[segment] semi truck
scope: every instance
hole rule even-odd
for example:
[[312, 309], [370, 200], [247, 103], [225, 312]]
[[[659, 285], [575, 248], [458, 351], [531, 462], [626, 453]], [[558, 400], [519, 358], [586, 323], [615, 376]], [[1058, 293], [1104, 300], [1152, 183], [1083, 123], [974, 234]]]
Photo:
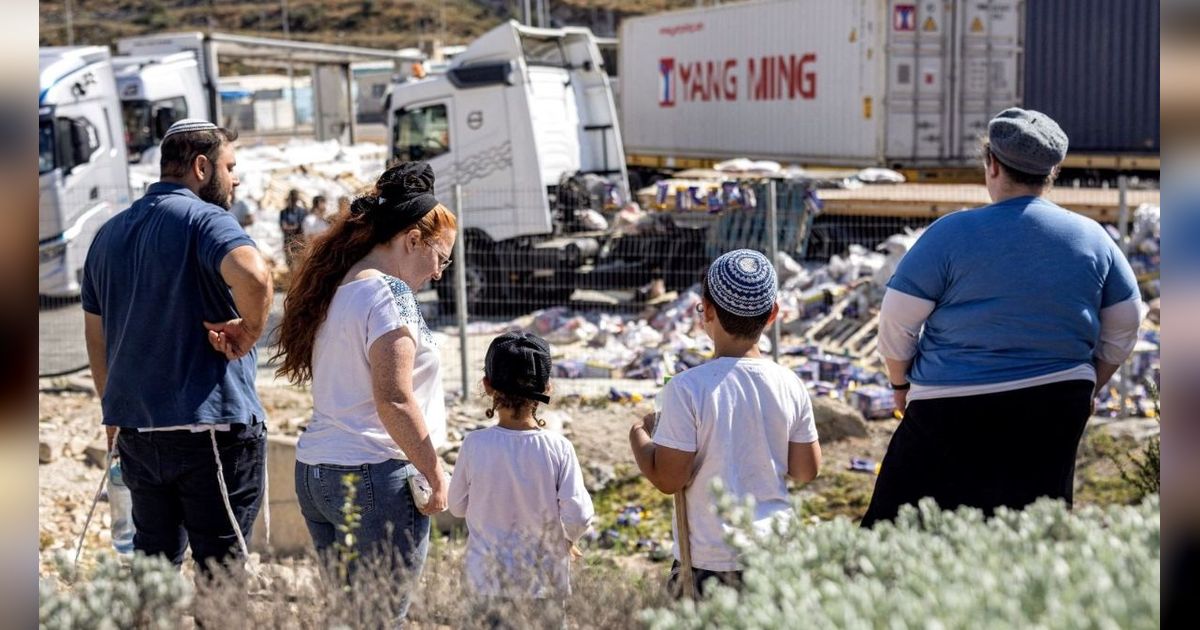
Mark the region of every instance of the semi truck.
[[[236, 126], [235, 121], [221, 108], [219, 59], [241, 59], [248, 63], [276, 68], [292, 66], [311, 71], [312, 90], [313, 134], [319, 140], [335, 139], [350, 143], [357, 141], [352, 65], [372, 62], [391, 63], [401, 72], [408, 63], [422, 61], [420, 52], [382, 50], [318, 43], [253, 37], [222, 33], [178, 32], [121, 38], [117, 42], [117, 50], [123, 57], [122, 90], [130, 90], [132, 101], [147, 101], [137, 106], [149, 110], [149, 119], [141, 112], [130, 112], [134, 139], [139, 146], [158, 135], [158, 127], [169, 119], [182, 118], [182, 110], [189, 117], [205, 118], [224, 126]], [[140, 156], [144, 150], [133, 151]]]
[[[467, 309], [479, 313], [514, 305], [529, 306], [566, 303], [581, 288], [637, 302], [639, 288], [658, 279], [668, 291], [695, 283], [709, 257], [732, 246], [766, 248], [764, 187], [730, 182], [723, 197], [698, 202], [709, 210], [729, 200], [746, 212], [655, 213], [632, 230], [607, 223], [631, 198], [621, 130], [604, 55], [591, 31], [581, 28], [532, 28], [510, 21], [487, 32], [455, 57], [445, 72], [403, 79], [392, 86], [387, 115], [393, 161], [427, 160], [437, 175], [437, 194], [458, 212], [466, 259], [453, 262], [465, 266]], [[780, 245], [787, 251], [801, 250], [810, 213], [804, 183], [790, 183], [780, 205]], [[454, 268], [435, 284], [441, 303], [454, 304]]]
[[[392, 86], [387, 117], [394, 160], [426, 160], [437, 174], [438, 194], [448, 200], [455, 185], [462, 188], [460, 237], [466, 241], [469, 302], [476, 304], [538, 294], [552, 301], [566, 301], [576, 286], [575, 276], [599, 250], [602, 233], [587, 226], [582, 213], [629, 197], [621, 134], [603, 60], [591, 32], [583, 28], [532, 28], [510, 20], [485, 33], [454, 57], [446, 72], [406, 78]], [[443, 299], [451, 298], [453, 271], [437, 287]]]
[[104, 47], [49, 47], [39, 49], [39, 294], [50, 298], [78, 296], [85, 257], [96, 232], [103, 223], [130, 204], [127, 156], [121, 122], [121, 109], [109, 51]]
[[113, 61], [118, 91], [120, 95], [128, 157], [131, 163], [155, 164], [158, 160], [157, 149], [170, 126], [179, 119], [189, 118], [212, 119], [208, 96], [203, 81], [199, 62], [193, 50], [160, 55], [129, 55], [113, 57]]

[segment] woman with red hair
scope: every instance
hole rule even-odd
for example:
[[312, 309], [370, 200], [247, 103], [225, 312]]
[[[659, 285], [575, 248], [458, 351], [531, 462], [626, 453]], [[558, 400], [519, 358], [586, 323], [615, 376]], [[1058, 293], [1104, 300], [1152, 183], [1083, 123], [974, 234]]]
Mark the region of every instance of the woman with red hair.
[[[337, 539], [348, 491], [343, 478], [352, 474], [355, 506], [361, 520], [354, 533], [356, 553], [390, 563], [402, 577], [416, 580], [427, 554], [430, 516], [446, 508], [448, 487], [436, 449], [445, 442], [446, 428], [440, 354], [415, 302], [415, 290], [432, 279], [438, 279], [449, 264], [457, 227], [454, 215], [433, 196], [433, 170], [423, 161], [395, 165], [380, 176], [372, 192], [353, 201], [348, 214], [338, 216], [330, 228], [311, 242], [285, 302], [276, 357], [283, 359], [278, 374], [297, 384], [311, 381], [314, 415], [298, 443], [295, 482], [301, 510], [318, 552], [327, 552]], [[420, 472], [433, 488], [428, 502], [418, 508], [409, 489], [409, 478]], [[409, 603], [406, 595], [398, 612], [402, 619]]]

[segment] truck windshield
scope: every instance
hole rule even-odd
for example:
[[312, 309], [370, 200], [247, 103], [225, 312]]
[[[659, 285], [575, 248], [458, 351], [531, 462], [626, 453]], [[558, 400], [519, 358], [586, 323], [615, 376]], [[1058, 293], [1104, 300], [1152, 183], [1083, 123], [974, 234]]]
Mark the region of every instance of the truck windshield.
[[55, 136], [53, 119], [48, 117], [44, 117], [39, 119], [39, 174], [43, 174], [51, 171], [56, 167], [55, 146]]
[[393, 132], [393, 155], [403, 161], [428, 160], [450, 151], [449, 124], [446, 104], [436, 104], [417, 108], [399, 111]]
[[126, 133], [126, 142], [130, 160], [136, 160], [135, 154], [139, 154], [154, 145], [153, 128], [151, 113], [151, 104], [143, 99], [138, 101], [122, 101], [122, 111], [124, 126]]
[[548, 66], [566, 68], [568, 64], [565, 55], [558, 38], [542, 37], [527, 35], [521, 35], [521, 42], [527, 66]]

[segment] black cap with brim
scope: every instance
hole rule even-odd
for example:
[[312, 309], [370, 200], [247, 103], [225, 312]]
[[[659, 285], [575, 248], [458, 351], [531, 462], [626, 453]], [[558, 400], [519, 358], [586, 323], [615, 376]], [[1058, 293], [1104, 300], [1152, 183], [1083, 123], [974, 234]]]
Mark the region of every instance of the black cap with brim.
[[550, 403], [550, 398], [545, 393], [548, 387], [551, 369], [550, 348], [546, 341], [534, 334], [526, 332], [508, 332], [497, 337], [490, 345], [485, 358], [485, 373], [493, 388], [503, 393], [543, 403]]

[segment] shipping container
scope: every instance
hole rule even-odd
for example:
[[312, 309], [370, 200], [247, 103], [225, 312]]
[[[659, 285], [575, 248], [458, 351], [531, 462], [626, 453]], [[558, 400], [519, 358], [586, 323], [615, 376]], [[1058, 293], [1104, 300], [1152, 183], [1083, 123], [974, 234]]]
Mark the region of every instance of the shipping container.
[[1069, 138], [1071, 153], [1158, 154], [1160, 145], [1159, 114], [1159, 2], [1155, 0], [1027, 0], [1025, 75], [1025, 104], [1029, 108], [1044, 112], [1060, 123]]
[[1020, 66], [1023, 32], [1020, 0], [772, 0], [725, 5], [628, 19], [622, 26], [620, 41], [621, 108], [626, 151], [633, 165], [648, 157], [670, 165], [670, 160], [748, 157], [792, 163], [842, 165], [941, 166], [974, 164], [978, 156], [978, 139], [993, 113], [1020, 103]]

